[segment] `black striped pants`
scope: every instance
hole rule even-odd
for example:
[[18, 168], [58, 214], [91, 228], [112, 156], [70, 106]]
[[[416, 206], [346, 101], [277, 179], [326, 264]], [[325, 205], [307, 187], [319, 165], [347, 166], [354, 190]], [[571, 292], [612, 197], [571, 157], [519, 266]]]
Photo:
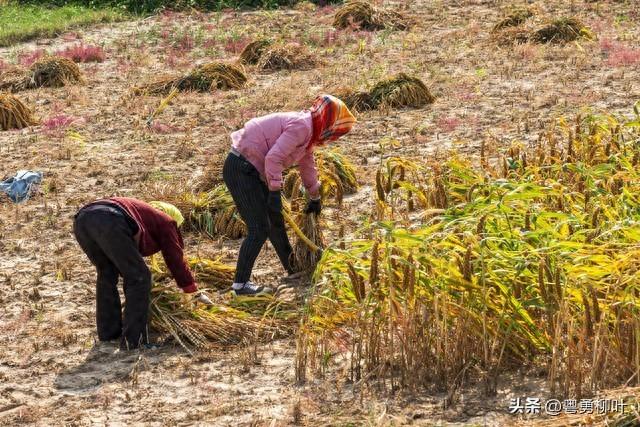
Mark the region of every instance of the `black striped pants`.
[[283, 266], [288, 273], [292, 272], [289, 261], [292, 251], [287, 235], [283, 215], [279, 213], [272, 212], [268, 209], [267, 200], [269, 191], [266, 185], [261, 179], [259, 173], [252, 164], [243, 158], [230, 152], [225, 162], [223, 169], [223, 178], [232, 196], [238, 210], [248, 229], [248, 234], [240, 248], [234, 282], [243, 283], [249, 281], [254, 264], [267, 238], [271, 241]]

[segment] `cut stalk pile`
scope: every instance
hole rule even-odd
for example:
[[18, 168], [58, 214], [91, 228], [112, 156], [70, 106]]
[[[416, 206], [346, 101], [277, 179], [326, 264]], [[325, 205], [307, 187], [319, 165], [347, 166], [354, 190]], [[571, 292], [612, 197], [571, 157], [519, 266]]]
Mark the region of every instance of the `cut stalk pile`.
[[10, 94], [0, 93], [0, 130], [21, 129], [36, 124], [37, 120], [33, 116], [31, 111], [21, 100]]
[[575, 18], [560, 18], [552, 22], [535, 32], [532, 37], [533, 41], [540, 43], [564, 43], [576, 40], [580, 38], [584, 38], [589, 40], [594, 39], [594, 35], [592, 33], [582, 22]]
[[191, 230], [204, 233], [210, 237], [224, 236], [233, 239], [237, 239], [246, 235], [246, 226], [238, 213], [230, 193], [225, 184], [219, 184], [209, 191], [197, 193], [185, 192], [174, 187], [154, 191], [153, 198], [168, 202], [174, 205], [183, 213], [185, 220], [183, 227], [187, 230]]
[[268, 48], [272, 45], [272, 41], [267, 39], [258, 39], [248, 44], [243, 50], [240, 55], [239, 61], [244, 64], [254, 65], [258, 64], [263, 53]]
[[533, 12], [528, 9], [518, 9], [513, 11], [507, 16], [495, 25], [493, 29], [493, 32], [508, 28], [516, 27], [522, 24], [527, 20], [533, 16]]
[[179, 77], [172, 76], [162, 77], [150, 83], [134, 88], [133, 92], [138, 95], [145, 94], [153, 95], [170, 93], [174, 89], [181, 91], [191, 91], [208, 92], [216, 89], [225, 90], [238, 89], [243, 88], [246, 84], [247, 78], [242, 67], [237, 65], [215, 62], [202, 65], [196, 68], [186, 75]]
[[333, 25], [337, 28], [356, 28], [371, 31], [386, 29], [401, 30], [406, 30], [410, 26], [407, 18], [398, 12], [379, 9], [365, 1], [355, 0], [347, 1], [340, 9], [336, 11]]
[[266, 48], [260, 53], [260, 57], [257, 63], [258, 69], [276, 71], [281, 70], [308, 70], [314, 68], [317, 63], [316, 58], [308, 50], [304, 45], [297, 43], [288, 43], [290, 44], [270, 46]]
[[188, 294], [184, 294], [172, 284], [155, 284], [152, 289], [151, 298], [150, 319], [151, 327], [158, 332], [170, 334], [183, 348], [190, 352], [194, 350], [204, 350], [215, 344], [236, 344], [246, 341], [259, 340], [261, 335], [271, 337], [277, 330], [272, 322], [266, 318], [253, 316], [246, 312], [221, 304], [216, 304], [212, 307], [207, 308], [201, 304], [196, 304]]
[[55, 88], [78, 83], [84, 82], [81, 72], [77, 64], [65, 57], [51, 56], [45, 56], [36, 61], [26, 70], [22, 71], [16, 70], [12, 72], [7, 76], [2, 75], [2, 81], [0, 81], [0, 89], [5, 89], [13, 92], [44, 87], [51, 87]]
[[[187, 260], [188, 265], [195, 277], [199, 285], [220, 290], [229, 288], [233, 282], [235, 271], [233, 266], [219, 262], [221, 261], [204, 258], [192, 257]], [[163, 260], [158, 256], [152, 256], [150, 264], [150, 268], [155, 280], [160, 281], [170, 278], [171, 276]]]
[[[420, 208], [439, 212], [410, 230], [391, 208], [358, 239], [345, 243], [344, 249], [328, 248], [316, 270], [317, 293], [309, 302], [298, 340], [298, 376], [302, 379], [310, 373], [322, 373], [327, 367], [327, 354], [346, 355], [352, 380], [379, 380], [391, 388], [436, 386], [451, 390], [459, 386], [461, 378], [480, 380], [488, 390], [495, 390], [498, 373], [542, 364], [547, 375], [552, 396], [584, 396], [602, 388], [638, 382], [636, 374], [640, 369], [640, 304], [638, 300], [640, 277], [640, 115], [637, 108], [635, 118], [622, 120], [609, 114], [578, 117], [573, 124], [562, 120], [528, 149], [515, 145], [493, 166], [484, 155], [478, 168], [454, 155], [443, 166], [421, 165], [428, 173], [423, 182], [414, 183], [424, 195]], [[403, 180], [399, 161], [383, 166], [376, 203], [389, 204], [416, 188], [393, 184], [412, 181], [405, 169]]]
[[420, 108], [425, 106], [434, 102], [435, 98], [424, 83], [419, 79], [404, 73], [400, 73], [395, 76], [385, 80], [380, 81], [367, 92], [357, 92], [350, 90], [344, 90], [338, 95], [347, 105], [351, 109], [358, 111], [363, 111], [384, 108]]

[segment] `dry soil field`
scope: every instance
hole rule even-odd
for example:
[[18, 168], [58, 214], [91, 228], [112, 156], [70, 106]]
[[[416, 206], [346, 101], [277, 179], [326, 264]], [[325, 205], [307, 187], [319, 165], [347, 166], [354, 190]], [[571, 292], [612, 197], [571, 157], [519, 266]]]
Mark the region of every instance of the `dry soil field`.
[[[386, 154], [418, 159], [445, 159], [450, 149], [477, 159], [482, 141], [503, 148], [515, 140], [533, 142], [562, 114], [570, 118], [585, 108], [629, 115], [640, 94], [640, 10], [634, 1], [547, 0], [526, 2], [536, 13], [534, 20], [576, 15], [594, 32], [598, 39], [550, 45], [530, 43], [505, 46], [492, 39], [491, 30], [515, 1], [465, 0], [384, 2], [384, 8], [396, 8], [411, 17], [415, 24], [407, 31], [352, 32], [331, 27], [335, 8], [302, 7], [269, 11], [206, 13], [166, 13], [143, 19], [105, 25], [0, 49], [4, 64], [17, 64], [42, 49], [52, 52], [80, 43], [103, 46], [105, 62], [80, 64], [86, 84], [22, 91], [17, 95], [33, 108], [42, 125], [0, 133], [0, 174], [11, 177], [19, 168], [43, 171], [45, 184], [28, 202], [16, 206], [3, 197], [0, 206], [0, 425], [295, 425], [520, 425], [526, 421], [506, 413], [510, 396], [548, 395], [543, 376], [531, 370], [501, 375], [495, 396], [485, 397], [479, 387], [469, 384], [457, 391], [454, 404], [444, 405], [448, 393], [436, 390], [389, 393], [345, 381], [346, 368], [335, 367], [324, 379], [312, 378], [298, 385], [295, 374], [296, 336], [267, 343], [220, 347], [191, 356], [173, 344], [144, 352], [118, 353], [111, 347], [95, 343], [94, 270], [76, 243], [71, 228], [73, 215], [82, 204], [110, 195], [145, 197], [162, 183], [196, 186], [211, 161], [229, 148], [229, 134], [252, 117], [272, 112], [306, 109], [317, 94], [347, 87], [362, 89], [389, 75], [404, 71], [423, 79], [437, 100], [426, 108], [363, 112], [355, 129], [338, 144], [356, 166], [361, 188], [338, 209], [326, 209], [328, 241], [336, 237], [341, 224], [349, 235], [372, 214], [375, 176], [383, 143]], [[249, 86], [241, 90], [180, 93], [149, 127], [144, 123], [163, 97], [133, 95], [130, 89], [162, 74], [184, 73], [196, 65], [214, 60], [233, 61], [245, 45], [259, 35], [306, 44], [320, 64], [308, 70], [265, 72], [248, 65]], [[310, 284], [303, 280], [286, 291], [279, 278], [283, 273], [272, 248], [266, 245], [255, 270], [255, 281], [282, 288], [279, 297], [301, 302]], [[233, 264], [239, 241], [185, 233], [186, 255], [204, 254]], [[528, 422], [545, 421], [533, 416]]]

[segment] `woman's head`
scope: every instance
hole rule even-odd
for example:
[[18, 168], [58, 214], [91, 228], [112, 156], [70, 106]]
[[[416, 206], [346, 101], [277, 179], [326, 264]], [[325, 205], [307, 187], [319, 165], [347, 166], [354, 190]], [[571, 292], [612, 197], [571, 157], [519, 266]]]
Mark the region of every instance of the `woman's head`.
[[330, 95], [321, 95], [316, 98], [311, 109], [311, 113], [313, 125], [313, 134], [311, 146], [322, 145], [335, 140], [348, 133], [356, 122], [356, 119], [345, 104], [339, 99]]

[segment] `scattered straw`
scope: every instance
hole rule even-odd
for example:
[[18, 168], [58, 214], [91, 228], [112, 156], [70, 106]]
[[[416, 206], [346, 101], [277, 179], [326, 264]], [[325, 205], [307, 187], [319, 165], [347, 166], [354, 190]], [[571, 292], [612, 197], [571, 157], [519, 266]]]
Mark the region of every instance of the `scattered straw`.
[[32, 111], [18, 98], [10, 94], [0, 93], [0, 130], [21, 129], [36, 124], [37, 120], [32, 115]]
[[529, 42], [531, 39], [531, 35], [529, 31], [520, 27], [512, 27], [508, 28], [505, 28], [492, 34], [492, 38], [498, 45], [505, 46], [512, 46], [516, 44], [523, 44]]
[[223, 177], [222, 173], [224, 164], [229, 151], [228, 147], [224, 146], [214, 147], [212, 148], [216, 151], [209, 157], [207, 164], [204, 166], [202, 175], [197, 180], [195, 187], [197, 191], [208, 191], [223, 183]]

